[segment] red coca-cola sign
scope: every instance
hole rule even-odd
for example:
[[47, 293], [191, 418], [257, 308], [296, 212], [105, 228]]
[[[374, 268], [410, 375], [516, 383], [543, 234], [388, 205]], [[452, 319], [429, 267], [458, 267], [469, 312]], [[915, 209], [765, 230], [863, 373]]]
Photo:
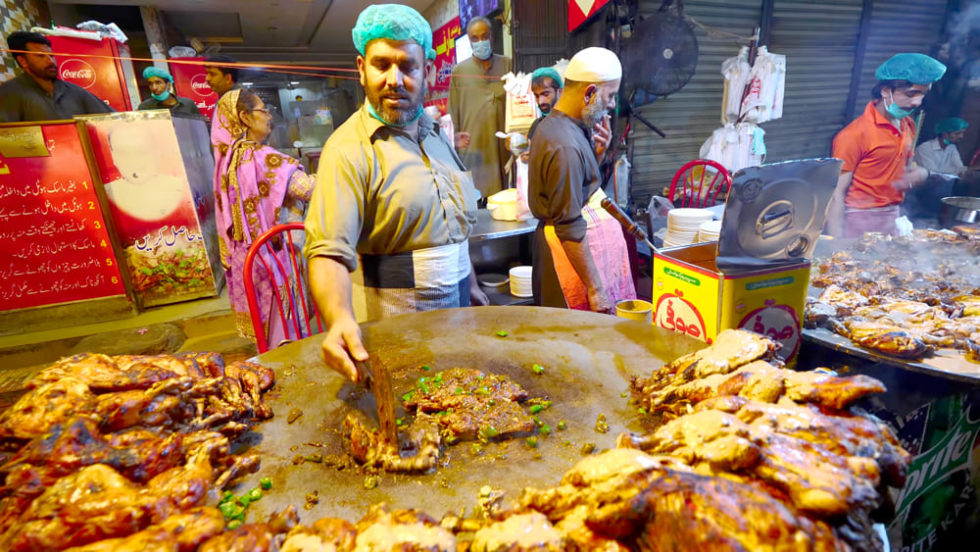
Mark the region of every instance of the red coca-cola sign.
[[206, 80], [206, 74], [195, 74], [191, 80], [191, 88], [195, 94], [201, 97], [206, 97], [215, 94]]
[[203, 58], [175, 58], [170, 65], [171, 73], [174, 78], [175, 91], [178, 96], [189, 98], [193, 101], [204, 116], [210, 118], [218, 100], [218, 95], [211, 90], [206, 81], [206, 71], [202, 63], [180, 63], [185, 61], [203, 62]]
[[83, 88], [87, 89], [94, 85], [96, 81], [96, 73], [92, 65], [83, 60], [75, 58], [71, 58], [62, 62], [59, 71], [60, 79], [77, 85]]

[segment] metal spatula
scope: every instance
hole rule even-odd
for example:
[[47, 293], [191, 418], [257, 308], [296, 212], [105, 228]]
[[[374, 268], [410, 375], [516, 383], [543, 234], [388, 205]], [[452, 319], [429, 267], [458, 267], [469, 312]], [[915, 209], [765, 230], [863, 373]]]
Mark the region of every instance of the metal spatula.
[[364, 362], [355, 361], [355, 364], [365, 384], [375, 397], [378, 413], [379, 425], [382, 437], [389, 443], [397, 446], [398, 442], [394, 402], [388, 370], [384, 367], [371, 367], [370, 361]]

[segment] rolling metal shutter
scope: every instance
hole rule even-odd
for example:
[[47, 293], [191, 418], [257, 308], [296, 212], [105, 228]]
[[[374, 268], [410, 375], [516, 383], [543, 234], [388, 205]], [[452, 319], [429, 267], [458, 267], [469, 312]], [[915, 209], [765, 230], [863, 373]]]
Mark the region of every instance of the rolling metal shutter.
[[767, 162], [813, 157], [830, 156], [833, 136], [850, 121], [846, 119], [848, 95], [862, 13], [862, 0], [824, 0], [818, 3], [801, 0], [790, 1], [776, 0], [774, 8], [769, 51], [787, 56], [787, 70], [783, 118], [760, 125], [766, 131]]
[[861, 74], [854, 103], [851, 107], [852, 119], [860, 115], [871, 98], [871, 90], [877, 81], [874, 76], [875, 69], [883, 62], [896, 53], [905, 52], [915, 52], [932, 54], [935, 46], [940, 41], [947, 13], [947, 0], [919, 0], [915, 2], [904, 0], [874, 0], [866, 50], [861, 69]]
[[565, 55], [568, 41], [567, 18], [568, 0], [515, 0], [513, 4], [513, 18], [514, 56], [513, 71], [531, 72], [539, 67], [552, 65]]
[[[739, 43], [732, 38], [711, 38], [698, 29], [699, 55], [696, 73], [684, 88], [670, 96], [638, 109], [639, 113], [666, 134], [667, 138], [661, 138], [637, 121], [635, 124], [631, 198], [635, 202], [646, 203], [651, 195], [660, 195], [663, 188], [668, 187], [675, 173], [684, 163], [697, 158], [700, 147], [713, 131], [720, 126], [723, 79], [720, 72], [722, 61], [739, 53]], [[762, 0], [728, 0], [708, 1], [688, 0], [684, 2], [685, 12], [704, 25], [748, 38], [759, 24]], [[659, 8], [661, 1], [642, 0], [639, 13], [648, 17]]]

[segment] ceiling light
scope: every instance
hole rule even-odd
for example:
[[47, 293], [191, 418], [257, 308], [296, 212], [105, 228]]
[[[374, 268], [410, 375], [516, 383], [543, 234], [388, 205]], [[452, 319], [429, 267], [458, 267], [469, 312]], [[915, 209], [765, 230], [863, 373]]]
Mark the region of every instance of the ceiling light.
[[248, 87], [253, 85], [255, 83], [251, 82], [241, 82], [242, 86]]
[[294, 86], [298, 85], [301, 83], [298, 81], [290, 81], [290, 84]]

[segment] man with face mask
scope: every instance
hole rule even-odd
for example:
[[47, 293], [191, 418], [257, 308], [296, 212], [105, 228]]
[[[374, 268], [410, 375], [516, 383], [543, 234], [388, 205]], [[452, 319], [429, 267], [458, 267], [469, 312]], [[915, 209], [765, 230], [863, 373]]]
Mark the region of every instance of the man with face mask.
[[69, 119], [77, 115], [114, 112], [115, 111], [99, 98], [77, 85], [60, 80], [57, 62], [52, 54], [51, 41], [39, 33], [16, 31], [7, 36], [8, 49], [19, 51], [12, 54], [22, 74], [0, 85], [0, 122], [40, 121]]
[[[550, 113], [555, 104], [561, 96], [563, 89], [563, 81], [557, 70], [553, 67], [542, 67], [537, 69], [532, 73], [531, 80], [531, 89], [541, 113], [542, 118]], [[528, 131], [528, 138], [531, 139], [537, 125], [541, 118], [537, 118]]]
[[915, 149], [915, 160], [918, 165], [934, 173], [941, 173], [945, 175], [954, 175], [959, 177], [946, 195], [962, 195], [977, 196], [980, 191], [980, 172], [964, 165], [957, 147], [962, 140], [969, 125], [964, 119], [957, 117], [950, 117], [936, 123], [934, 130], [936, 137], [921, 144]]
[[505, 92], [500, 77], [511, 71], [511, 59], [492, 53], [492, 27], [490, 21], [484, 17], [475, 17], [468, 22], [466, 32], [473, 49], [473, 56], [453, 67], [451, 78], [448, 110], [456, 129], [456, 146], [465, 165], [472, 172], [475, 184], [485, 198], [502, 189], [506, 180], [504, 173], [504, 163], [509, 156], [504, 141], [496, 137], [495, 133], [505, 129]]
[[143, 77], [148, 83], [151, 97], [140, 103], [137, 110], [169, 109], [173, 114], [177, 114], [187, 117], [202, 118], [202, 114], [191, 99], [176, 96], [172, 91], [173, 79], [168, 72], [155, 66], [147, 66], [143, 72]]
[[616, 55], [607, 49], [592, 47], [579, 52], [570, 60], [565, 74], [564, 91], [547, 117], [542, 118], [531, 141], [528, 194], [530, 211], [539, 219], [535, 240], [532, 286], [536, 303], [542, 306], [569, 308], [607, 313], [613, 312], [616, 301], [636, 298], [622, 228], [598, 205], [602, 200], [600, 164], [611, 137], [609, 110], [614, 109], [622, 72], [621, 65]]
[[919, 107], [932, 84], [942, 77], [946, 69], [942, 63], [924, 54], [902, 53], [893, 56], [877, 68], [875, 75], [878, 81], [872, 92], [873, 100], [868, 103], [863, 114], [836, 135], [833, 142], [833, 155], [845, 162], [827, 213], [827, 232], [834, 236], [859, 237], [866, 232], [879, 232], [891, 235], [897, 232], [895, 221], [900, 215], [900, 208], [906, 192], [926, 181], [929, 172], [924, 168], [909, 164], [914, 146], [915, 124], [911, 114]]
[[390, 4], [369, 6], [359, 16], [351, 36], [358, 52], [357, 65], [366, 103], [331, 135], [323, 149], [317, 181], [306, 220], [307, 237], [304, 253], [309, 260], [309, 279], [314, 299], [329, 328], [322, 344], [323, 359], [330, 367], [353, 380], [359, 379], [353, 362], [367, 360], [358, 323], [404, 313], [477, 304], [487, 304], [487, 297], [479, 288], [468, 256], [468, 237], [476, 218], [476, 190], [460, 159], [435, 122], [422, 110], [429, 59], [433, 59], [432, 32], [424, 17], [408, 6]]

